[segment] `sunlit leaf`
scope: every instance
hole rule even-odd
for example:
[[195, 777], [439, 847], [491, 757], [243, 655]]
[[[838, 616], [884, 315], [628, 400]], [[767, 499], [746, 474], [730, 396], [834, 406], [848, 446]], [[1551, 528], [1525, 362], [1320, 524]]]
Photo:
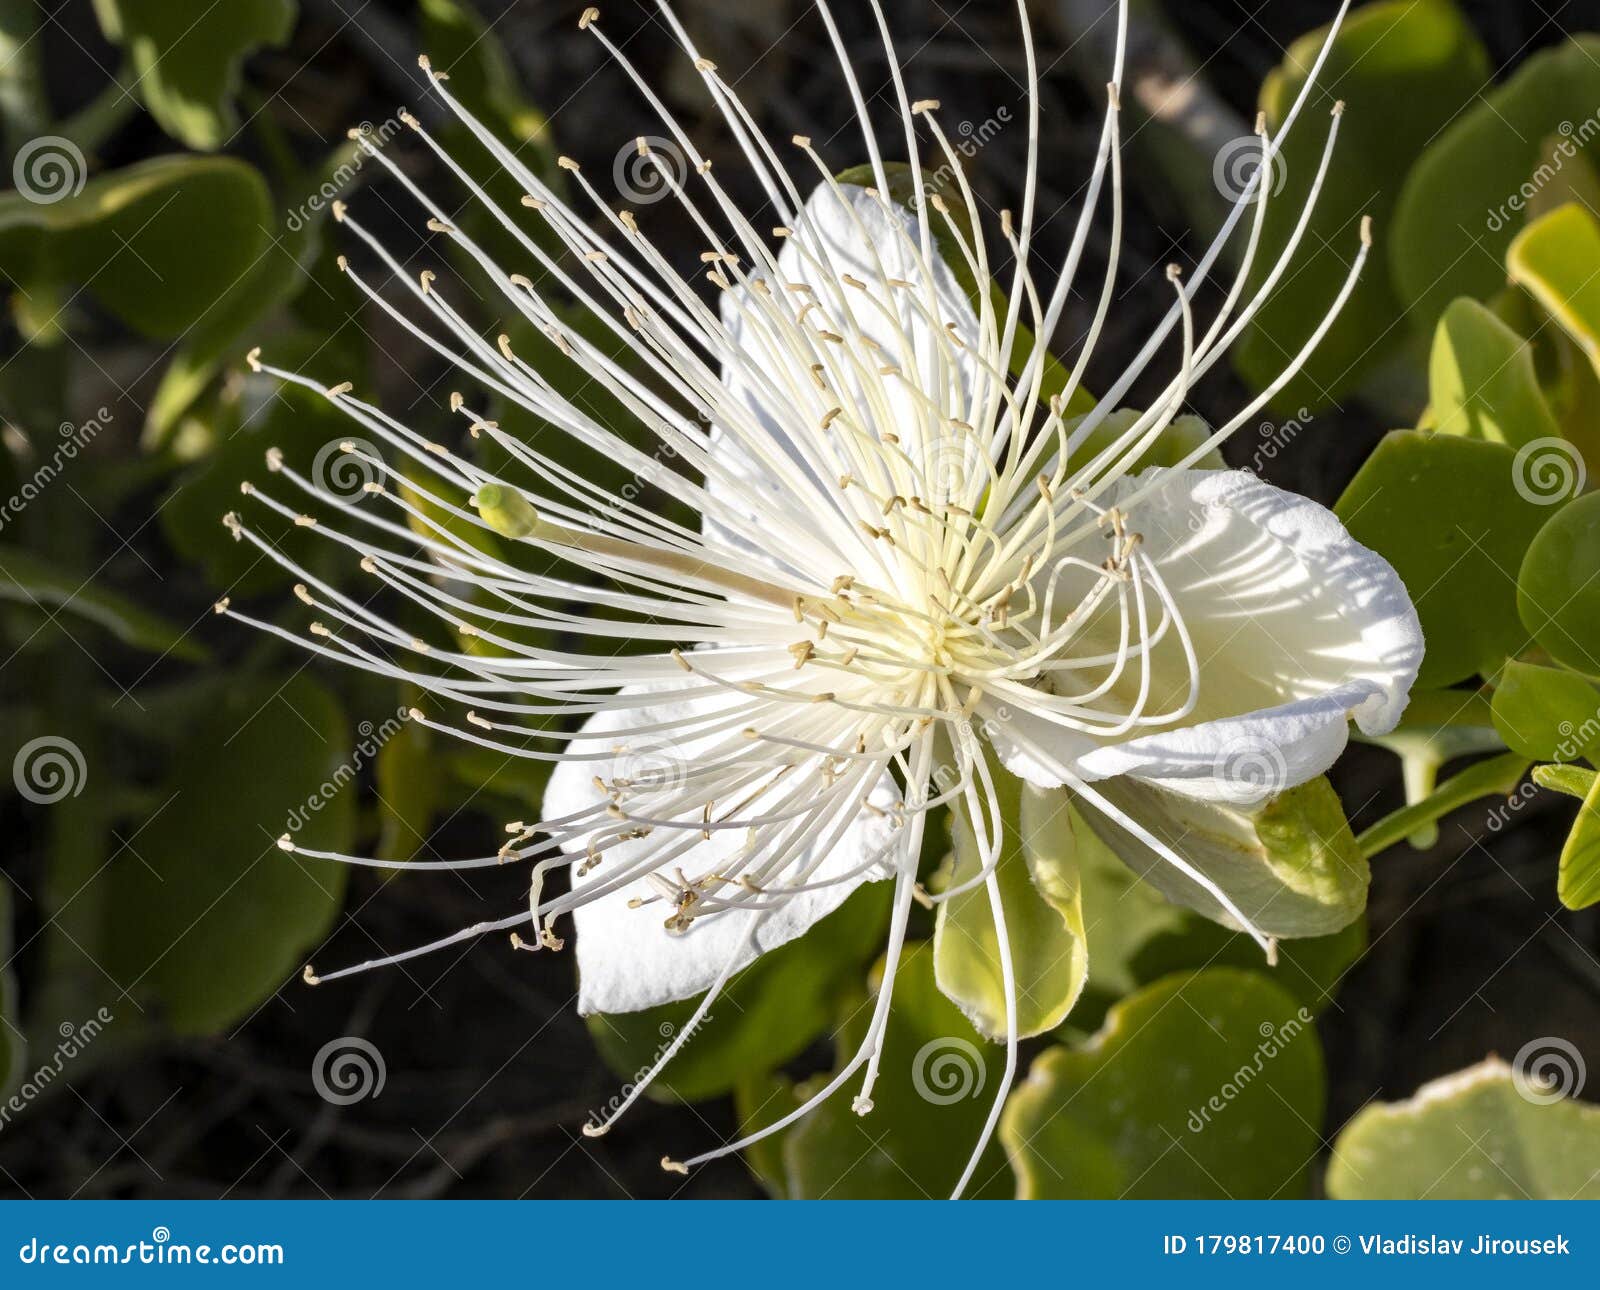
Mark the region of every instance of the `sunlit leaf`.
[[1510, 661], [1497, 679], [1493, 699], [1493, 721], [1508, 747], [1535, 761], [1572, 761], [1584, 755], [1600, 738], [1600, 691], [1583, 678], [1569, 671]]
[[1518, 447], [1533, 440], [1558, 436], [1561, 432], [1536, 378], [1532, 347], [1486, 307], [1464, 297], [1452, 303], [1441, 319], [1435, 334], [1429, 371], [1432, 429], [1439, 433], [1462, 435]]
[[[1455, 119], [1429, 146], [1407, 179], [1387, 242], [1392, 276], [1415, 326], [1430, 331], [1450, 301], [1464, 295], [1487, 301], [1505, 285], [1505, 252], [1523, 225], [1528, 204], [1559, 175], [1544, 151], [1552, 135], [1567, 138], [1561, 165], [1572, 166], [1592, 139], [1594, 106], [1600, 102], [1600, 37], [1580, 35], [1563, 46], [1531, 54], [1505, 84], [1489, 90]], [[1474, 91], [1488, 78], [1481, 74]], [[1397, 122], [1410, 107], [1395, 113]]]
[[1551, 517], [1532, 540], [1520, 565], [1517, 587], [1517, 603], [1523, 625], [1554, 659], [1582, 672], [1600, 677], [1600, 582], [1593, 576], [1600, 567], [1600, 494], [1590, 494], [1577, 499]]
[[1112, 1007], [1102, 1030], [1080, 1051], [1056, 1045], [1040, 1056], [1006, 1107], [1000, 1131], [1023, 1198], [1226, 1199], [1304, 1196], [1309, 1164], [1317, 1152], [1325, 1092], [1322, 1051], [1310, 1013], [1276, 985], [1255, 973], [1216, 969], [1162, 979]]
[[[1225, 892], [1258, 929], [1270, 935], [1287, 937], [1322, 936], [1337, 932], [1358, 918], [1365, 907], [1369, 874], [1333, 788], [1321, 777], [1276, 795], [1254, 809], [1201, 801], [1123, 776], [1095, 784], [1095, 791], [1162, 841]], [[1135, 874], [1175, 902], [1230, 928], [1238, 925], [1216, 897], [1108, 815], [1081, 800], [1076, 804], [1079, 816]]]
[[1330, 1002], [1341, 978], [1366, 946], [1365, 919], [1357, 919], [1338, 932], [1325, 936], [1290, 939], [1279, 945], [1277, 964], [1268, 965], [1259, 945], [1247, 934], [1236, 932], [1175, 903], [1135, 875], [1074, 812], [1073, 826], [1082, 885], [1090, 970], [1084, 995], [1068, 1020], [1075, 1027], [1098, 1025], [1114, 1001], [1166, 975], [1208, 967], [1234, 967], [1261, 972], [1317, 1013]]
[[239, 90], [241, 60], [262, 45], [281, 46], [289, 37], [297, 10], [293, 0], [242, 0], [184, 5], [168, 0], [93, 0], [106, 38], [124, 47], [131, 57], [138, 89], [152, 115], [170, 135], [196, 150], [211, 151], [228, 143], [238, 124], [233, 102]]
[[1529, 224], [1512, 243], [1506, 258], [1511, 281], [1525, 288], [1583, 350], [1593, 365], [1600, 367], [1600, 222], [1583, 206], [1570, 202]]
[[[1312, 95], [1273, 172], [1283, 191], [1272, 194], [1251, 284], [1263, 284], [1293, 234], [1319, 165], [1327, 133], [1323, 111], [1342, 99], [1346, 104], [1335, 153], [1310, 224], [1289, 273], [1240, 340], [1233, 357], [1242, 375], [1258, 389], [1265, 389], [1307, 343], [1336, 296], [1357, 253], [1362, 217], [1372, 216], [1378, 239], [1386, 239], [1408, 170], [1435, 136], [1480, 90], [1490, 70], [1482, 44], [1450, 0], [1385, 0], [1359, 7], [1349, 15], [1333, 43]], [[1371, 263], [1339, 319], [1298, 376], [1275, 398], [1278, 406], [1326, 406], [1393, 350], [1382, 338], [1393, 333], [1402, 311], [1380, 263]], [[1273, 129], [1283, 122], [1326, 40], [1326, 28], [1297, 39], [1262, 88], [1261, 105]]]
[[1336, 1199], [1600, 1199], [1600, 1108], [1559, 1098], [1541, 1084], [1519, 1079], [1503, 1061], [1493, 1059], [1425, 1085], [1408, 1101], [1367, 1106], [1348, 1123], [1336, 1139], [1327, 1177], [1327, 1192]]
[[188, 331], [253, 268], [264, 254], [271, 217], [266, 185], [254, 168], [234, 159], [173, 156], [146, 161], [94, 178], [77, 195], [51, 204], [33, 203], [17, 192], [0, 195], [0, 274], [27, 293], [47, 297], [79, 285], [128, 325], [149, 336], [166, 340]]
[[1417, 679], [1420, 687], [1441, 687], [1499, 667], [1505, 658], [1519, 654], [1528, 637], [1515, 615], [1517, 570], [1535, 534], [1548, 518], [1561, 496], [1543, 497], [1529, 485], [1531, 463], [1503, 445], [1444, 435], [1397, 431], [1385, 437], [1338, 501], [1336, 513], [1355, 540], [1384, 556], [1403, 580], [1421, 620], [1427, 650]]
[[1558, 880], [1558, 897], [1568, 909], [1583, 909], [1600, 902], [1600, 793], [1595, 786], [1600, 780], [1594, 780], [1590, 785], [1561, 853]]
[[[995, 877], [1014, 976], [1018, 1036], [1029, 1037], [1060, 1025], [1083, 989], [1087, 964], [1082, 899], [1066, 793], [1037, 790], [995, 766], [992, 771], [1007, 833]], [[980, 1032], [993, 1039], [1005, 1038], [1007, 999], [997, 926], [985, 884], [941, 903], [935, 924], [934, 955], [937, 984]], [[966, 812], [958, 809], [948, 887], [964, 883], [978, 876], [985, 862]]]

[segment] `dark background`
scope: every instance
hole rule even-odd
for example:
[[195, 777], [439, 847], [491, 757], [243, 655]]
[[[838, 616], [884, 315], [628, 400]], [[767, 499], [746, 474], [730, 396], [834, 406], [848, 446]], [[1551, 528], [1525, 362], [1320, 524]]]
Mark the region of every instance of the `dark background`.
[[[736, 1159], [683, 1179], [662, 1174], [656, 1161], [706, 1148], [734, 1128], [729, 1105], [645, 1106], [604, 1141], [584, 1140], [578, 1126], [616, 1087], [574, 1011], [571, 956], [512, 955], [497, 938], [314, 992], [290, 981], [231, 1035], [166, 1044], [77, 1078], [0, 1133], [0, 1194], [42, 1196], [740, 1196], [760, 1191]], [[1496, 1051], [1508, 1056], [1528, 1034], [1600, 1035], [1600, 911], [1561, 912], [1553, 893], [1563, 818], [1525, 818], [1519, 828], [1491, 835], [1479, 808], [1444, 823], [1440, 844], [1426, 854], [1399, 847], [1374, 863], [1369, 949], [1320, 1021], [1331, 1071], [1330, 1133], [1372, 1097], [1394, 1098]], [[252, 58], [248, 79], [309, 160], [329, 149], [351, 122], [382, 119], [421, 99], [409, 5], [401, 0], [307, 0], [291, 45]], [[860, 161], [822, 27], [801, 0], [685, 0], [679, 12], [778, 139], [803, 129], [840, 167]], [[605, 174], [628, 139], [660, 130], [624, 77], [575, 26], [583, 5], [536, 0], [478, 0], [513, 59], [528, 97], [550, 114], [559, 148]], [[939, 97], [945, 119], [983, 121], [1003, 104], [1020, 111], [1021, 61], [1014, 5], [1005, 0], [885, 0], [914, 96]], [[428, 939], [515, 908], [526, 896], [515, 875], [421, 877], [386, 883], [361, 870], [319, 964], [339, 964]], [[1103, 389], [1168, 304], [1160, 269], [1197, 256], [1188, 216], [1134, 144], [1120, 297], [1087, 384]], [[1261, 81], [1293, 39], [1331, 17], [1325, 0], [1233, 4], [1175, 0], [1166, 7], [1213, 89], [1248, 119]], [[1034, 6], [1044, 84], [1042, 208], [1061, 211], [1038, 234], [1042, 264], [1060, 259], [1099, 128], [1099, 109], [1042, 0]], [[663, 91], [736, 194], [754, 197], [650, 4], [609, 0], [605, 28]], [[1273, 481], [1331, 503], [1389, 424], [1350, 401], [1260, 468]], [[193, 621], [215, 594], [195, 572], [181, 567], [135, 506], [113, 518], [120, 584], [181, 621]], [[1461, 0], [1501, 71], [1573, 31], [1600, 28], [1600, 4]], [[67, 110], [99, 90], [115, 64], [85, 0], [44, 3], [49, 78]], [[383, 1095], [342, 1110], [321, 1101], [306, 1076], [314, 1053], [331, 1035], [364, 1034], [387, 1058]], [[441, 423], [445, 375], [413, 347], [364, 319], [380, 342], [380, 401], [421, 426]], [[1392, 758], [1355, 747], [1333, 775], [1357, 830], [1399, 803]], [[997, 207], [1021, 185], [1022, 131], [1002, 131], [974, 163], [976, 182]], [[402, 256], [421, 243], [404, 204], [380, 185], [351, 198]], [[840, 0], [839, 17], [869, 92], [883, 82], [884, 59], [865, 6]], [[35, 818], [12, 806], [0, 825], [5, 867], [20, 893], [32, 889]], [[135, 117], [102, 150], [107, 167], [172, 149], [151, 121]], [[430, 840], [431, 855], [477, 853], [495, 824], [464, 815]], [[1246, 396], [1224, 370], [1196, 390], [1195, 407], [1216, 424]], [[200, 626], [224, 662], [253, 645], [227, 624]], [[1100, 233], [1083, 280], [1095, 283], [1107, 249]], [[106, 334], [101, 361], [120, 373], [117, 336]], [[36, 917], [19, 898], [19, 944]], [[1249, 465], [1251, 444], [1234, 442], [1229, 460]], [[686, 262], [698, 248], [688, 239], [671, 251]]]

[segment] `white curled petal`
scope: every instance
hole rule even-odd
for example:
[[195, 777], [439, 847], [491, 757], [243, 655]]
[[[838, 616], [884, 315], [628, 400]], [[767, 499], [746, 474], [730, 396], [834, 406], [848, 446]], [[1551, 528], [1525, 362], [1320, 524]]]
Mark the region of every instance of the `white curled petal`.
[[[785, 882], [829, 885], [785, 897], [779, 907], [753, 921], [749, 913], [731, 909], [696, 918], [686, 932], [672, 933], [663, 926], [673, 908], [643, 875], [578, 907], [573, 914], [579, 977], [579, 1010], [581, 1014], [629, 1012], [703, 994], [729, 967], [738, 972], [761, 954], [793, 940], [835, 909], [861, 884], [890, 876], [895, 831], [887, 815], [900, 801], [892, 779], [884, 774], [869, 798], [876, 811], [859, 812], [817, 865], [818, 846], [799, 852], [778, 881], [768, 880], [763, 887], [772, 892]], [[647, 709], [602, 711], [587, 722], [587, 731], [617, 731], [612, 760], [558, 762], [544, 797], [546, 819], [572, 815], [607, 799], [593, 780], [647, 774], [661, 777], [662, 791], [670, 794], [672, 776], [683, 774], [706, 742], [704, 737], [672, 744], [653, 734], [629, 740], [627, 731], [633, 724], [688, 724], [727, 707], [728, 698], [666, 700]], [[669, 868], [696, 875], [712, 874], [743, 852], [750, 838], [747, 829], [715, 831]], [[602, 863], [572, 882], [576, 892], [603, 887], [660, 840], [659, 836], [607, 845]], [[819, 839], [832, 838], [841, 822], [835, 815]], [[586, 838], [565, 844], [568, 852], [583, 852]], [[636, 898], [652, 903], [629, 907]]]
[[[1402, 582], [1386, 560], [1354, 541], [1333, 513], [1306, 498], [1266, 485], [1250, 473], [1154, 470], [1120, 482], [1129, 527], [1140, 534], [1193, 639], [1201, 679], [1197, 708], [1183, 725], [1099, 748], [1079, 759], [1078, 771], [1086, 780], [1130, 773], [1191, 796], [1247, 804], [1322, 774], [1345, 746], [1349, 718], [1369, 735], [1391, 731], [1402, 714], [1424, 653], [1420, 623]], [[1171, 648], [1162, 663], [1173, 666]]]

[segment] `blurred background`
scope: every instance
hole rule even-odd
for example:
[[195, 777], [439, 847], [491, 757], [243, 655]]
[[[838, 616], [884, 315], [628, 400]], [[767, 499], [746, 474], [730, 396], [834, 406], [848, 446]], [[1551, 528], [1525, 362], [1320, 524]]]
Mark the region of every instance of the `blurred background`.
[[[426, 50], [461, 95], [542, 174], [564, 153], [626, 192], [633, 138], [664, 132], [625, 75], [577, 25], [583, 4], [541, 0], [0, 0], [0, 121], [15, 191], [0, 196], [0, 272], [9, 292], [0, 392], [0, 755], [14, 773], [0, 789], [0, 1089], [34, 1090], [0, 1120], [0, 1194], [22, 1197], [568, 1197], [759, 1196], [763, 1185], [737, 1157], [682, 1179], [657, 1167], [731, 1137], [738, 1115], [725, 1089], [690, 1103], [648, 1101], [604, 1140], [579, 1132], [634, 1065], [602, 1058], [606, 1024], [577, 1018], [571, 954], [514, 954], [498, 936], [316, 990], [301, 983], [301, 965], [344, 966], [515, 911], [526, 899], [525, 875], [350, 872], [286, 856], [275, 845], [293, 811], [311, 844], [402, 859], [479, 855], [538, 799], [527, 772], [395, 720], [415, 696], [214, 616], [218, 598], [298, 631], [303, 618], [281, 571], [228, 537], [219, 520], [273, 445], [304, 469], [325, 471], [346, 424], [319, 399], [298, 398], [248, 371], [247, 350], [361, 392], [424, 435], [450, 434], [450, 371], [352, 290], [334, 257], [359, 250], [330, 217], [332, 200], [348, 202], [409, 270], [445, 265], [414, 203], [346, 138], [355, 126], [430, 191], [455, 192], [440, 162], [398, 123], [407, 106], [482, 169], [486, 160], [450, 131], [415, 66]], [[1499, 822], [1480, 803], [1445, 819], [1430, 849], [1394, 848], [1375, 860], [1364, 953], [1332, 976], [1317, 1023], [1328, 1071], [1322, 1144], [1360, 1108], [1546, 1034], [1590, 1044], [1600, 1031], [1600, 919], [1556, 902], [1556, 859], [1571, 812], [1546, 794]], [[1248, 135], [1263, 89], [1296, 40], [1332, 17], [1327, 0], [1141, 4], [1135, 66], [1191, 94], [1130, 132], [1127, 229], [1110, 321], [1087, 377], [1105, 389], [1169, 306], [1164, 266], [1194, 263], [1231, 196], [1223, 145]], [[884, 0], [913, 98], [939, 98], [987, 205], [1014, 203], [1026, 164], [1022, 54], [1011, 0]], [[804, 131], [839, 170], [862, 158], [822, 25], [804, 0], [683, 0], [681, 19], [776, 139]], [[1297, 388], [1225, 449], [1229, 462], [1332, 505], [1386, 430], [1413, 422], [1427, 396], [1402, 370], [1418, 351], [1402, 328], [1362, 372]], [[1030, 0], [1043, 72], [1039, 264], [1064, 256], [1100, 129], [1108, 26], [1101, 0]], [[1464, 1], [1455, 6], [1486, 52], [1471, 90], [1423, 124], [1418, 148], [1530, 59], [1600, 25], [1600, 3]], [[748, 211], [762, 200], [651, 3], [609, 0], [604, 30], [646, 74]], [[1358, 833], [1404, 800], [1392, 756], [1355, 746], [1331, 776]], [[883, 52], [866, 5], [839, 4], [840, 27], [875, 111], [891, 120]], [[1265, 339], [1194, 392], [1193, 409], [1217, 425], [1250, 398]], [[1064, 335], [1082, 334], [1110, 247], [1098, 229]], [[660, 214], [651, 234], [686, 272], [702, 249], [692, 227]], [[352, 1099], [328, 1075], [339, 1039], [380, 1084]], [[797, 1078], [829, 1067], [831, 1029], [821, 1026], [786, 1067]], [[1392, 123], [1353, 100], [1351, 130], [1381, 136]], [[497, 300], [471, 321], [495, 334]]]

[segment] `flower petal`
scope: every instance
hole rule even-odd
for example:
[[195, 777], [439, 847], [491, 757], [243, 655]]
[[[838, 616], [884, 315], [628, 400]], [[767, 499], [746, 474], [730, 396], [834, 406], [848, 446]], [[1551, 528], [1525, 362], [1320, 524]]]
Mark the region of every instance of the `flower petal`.
[[[628, 1012], [698, 995], [710, 988], [732, 961], [735, 972], [764, 952], [792, 940], [839, 906], [862, 883], [891, 876], [891, 865], [869, 863], [890, 849], [895, 832], [883, 814], [859, 813], [804, 881], [810, 885], [835, 880], [832, 885], [793, 895], [757, 922], [749, 912], [725, 911], [698, 917], [684, 933], [669, 933], [663, 925], [672, 908], [647, 878], [640, 878], [575, 909], [573, 916], [579, 974], [579, 1013]], [[593, 779], [646, 774], [664, 777], [681, 775], [706, 742], [706, 737], [673, 742], [653, 734], [628, 740], [627, 729], [636, 724], [690, 725], [727, 706], [726, 696], [663, 701], [644, 710], [612, 710], [597, 714], [584, 726], [587, 731], [617, 731], [619, 742], [605, 745], [611, 759], [562, 761], [556, 765], [546, 793], [544, 816], [555, 820], [607, 800]], [[698, 876], [712, 873], [747, 846], [746, 830], [720, 830], [670, 867]], [[603, 884], [637, 858], [648, 843], [643, 839], [607, 845], [602, 863], [572, 883], [576, 891]], [[837, 834], [838, 824], [832, 822], [819, 835], [820, 843], [798, 854], [783, 878], [797, 883], [823, 843]], [[885, 812], [898, 804], [899, 794], [886, 774], [871, 796], [872, 804]], [[569, 853], [585, 850], [584, 838], [565, 845]], [[630, 908], [635, 897], [651, 903]]]
[[[1086, 782], [1129, 774], [1191, 797], [1251, 806], [1326, 771], [1346, 744], [1350, 717], [1369, 735], [1392, 730], [1404, 708], [1424, 652], [1420, 625], [1403, 583], [1384, 559], [1356, 543], [1330, 511], [1307, 499], [1267, 485], [1247, 472], [1159, 469], [1124, 479], [1100, 501], [1124, 508], [1129, 529], [1139, 532], [1193, 639], [1200, 679], [1197, 706], [1185, 722], [1081, 753], [1079, 738], [1036, 718], [1012, 722], [1011, 738], [997, 744], [1011, 769], [1037, 784], [1066, 783], [1066, 769]], [[1169, 696], [1180, 693], [1188, 671], [1175, 638], [1157, 648], [1155, 668]]]
[[[804, 463], [805, 456], [790, 437], [797, 431], [823, 436], [814, 419], [798, 405], [795, 389], [812, 390], [811, 365], [826, 355], [848, 371], [851, 361], [871, 364], [871, 372], [857, 372], [843, 392], [859, 424], [886, 421], [915, 459], [914, 435], [922, 417], [911, 388], [936, 401], [953, 417], [963, 417], [975, 389], [980, 326], [971, 304], [935, 246], [930, 265], [922, 261], [918, 218], [902, 207], [886, 210], [883, 202], [858, 186], [822, 186], [816, 189], [776, 259], [782, 280], [769, 294], [738, 286], [723, 294], [722, 316], [737, 351], [723, 361], [723, 383], [777, 449]], [[747, 494], [759, 488], [773, 505], [794, 505], [795, 500], [741, 436], [714, 424], [711, 433], [711, 452], [734, 480], [708, 479], [708, 489], [719, 502], [755, 519]], [[782, 310], [790, 326], [809, 332], [809, 339], [779, 338], [766, 318], [771, 307]], [[827, 355], [816, 337], [827, 329], [849, 337], [848, 356]], [[880, 377], [879, 365], [900, 367], [904, 379]], [[830, 504], [819, 489], [818, 504]], [[935, 304], [927, 304], [930, 284]]]

